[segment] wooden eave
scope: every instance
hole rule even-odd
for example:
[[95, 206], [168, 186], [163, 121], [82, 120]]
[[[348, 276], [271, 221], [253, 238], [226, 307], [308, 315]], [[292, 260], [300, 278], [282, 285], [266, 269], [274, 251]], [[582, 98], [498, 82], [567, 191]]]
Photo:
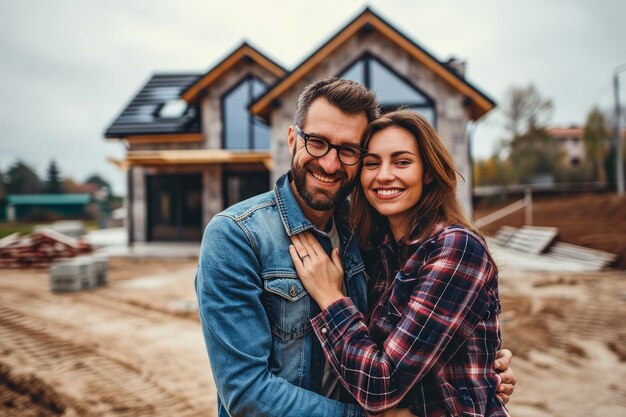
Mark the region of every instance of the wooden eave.
[[250, 106], [250, 111], [254, 114], [267, 119], [272, 109], [272, 103], [302, 79], [319, 64], [364, 28], [376, 30], [385, 37], [433, 72], [452, 87], [471, 100], [471, 116], [474, 121], [495, 107], [495, 103], [488, 98], [442, 63], [432, 56], [367, 8], [366, 10], [296, 68]]
[[191, 133], [187, 134], [168, 134], [146, 135], [130, 135], [123, 138], [131, 145], [138, 144], [150, 144], [173, 143], [197, 143], [202, 142], [204, 138], [201, 133]]
[[269, 171], [272, 165], [272, 160], [270, 152], [235, 152], [224, 150], [203, 150], [169, 150], [147, 151], [129, 151], [124, 160], [116, 160], [109, 157], [109, 161], [115, 165], [120, 169], [126, 169], [133, 166], [156, 166], [179, 165], [231, 164], [263, 163]]
[[246, 43], [243, 45], [191, 85], [182, 93], [181, 98], [191, 104], [196, 101], [201, 91], [207, 88], [224, 74], [237, 65], [241, 60], [250, 59], [274, 75], [279, 78], [284, 76], [287, 71]]

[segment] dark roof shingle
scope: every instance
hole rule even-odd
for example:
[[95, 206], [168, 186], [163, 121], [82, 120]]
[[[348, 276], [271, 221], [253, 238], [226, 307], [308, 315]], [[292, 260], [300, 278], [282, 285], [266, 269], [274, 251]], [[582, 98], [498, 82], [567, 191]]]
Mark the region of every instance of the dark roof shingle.
[[158, 113], [165, 104], [174, 100], [179, 100], [182, 92], [197, 80], [200, 74], [155, 74], [150, 79], [112, 124], [105, 130], [105, 136], [109, 138], [121, 137], [131, 135], [156, 134], [199, 133], [200, 127], [199, 116], [195, 107], [188, 108], [180, 117], [159, 117]]

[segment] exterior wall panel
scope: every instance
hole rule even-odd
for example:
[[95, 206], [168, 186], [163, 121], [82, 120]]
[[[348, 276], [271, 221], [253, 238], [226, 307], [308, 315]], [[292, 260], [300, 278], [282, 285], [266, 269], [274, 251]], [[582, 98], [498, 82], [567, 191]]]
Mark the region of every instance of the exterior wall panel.
[[147, 199], [145, 175], [145, 170], [141, 167], [135, 167], [130, 171], [131, 175], [130, 183], [133, 189], [133, 193], [131, 205], [131, 213], [133, 225], [132, 231], [133, 233], [132, 240], [140, 242], [146, 241], [147, 237]]

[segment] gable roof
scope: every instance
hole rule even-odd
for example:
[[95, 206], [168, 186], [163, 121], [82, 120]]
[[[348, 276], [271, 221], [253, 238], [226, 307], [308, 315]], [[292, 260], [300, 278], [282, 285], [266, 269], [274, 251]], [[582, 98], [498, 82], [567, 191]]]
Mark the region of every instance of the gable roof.
[[284, 76], [287, 72], [284, 68], [250, 45], [245, 41], [240, 46], [205, 74], [186, 87], [180, 97], [189, 103], [194, 103], [197, 99], [201, 91], [208, 87], [222, 75], [237, 65], [243, 60], [251, 60], [279, 78]]
[[8, 204], [13, 205], [75, 205], [79, 204], [82, 205], [90, 203], [92, 198], [89, 194], [23, 194], [19, 195], [7, 195]]
[[105, 138], [117, 138], [131, 135], [196, 133], [200, 133], [200, 124], [198, 115], [195, 109], [190, 107], [178, 117], [159, 117], [159, 110], [168, 102], [180, 99], [180, 94], [191, 84], [198, 79], [199, 74], [155, 74], [147, 82], [118, 117], [105, 131]]
[[354, 36], [363, 30], [369, 31], [374, 30], [378, 32], [432, 71], [440, 78], [471, 100], [471, 118], [476, 120], [496, 106], [495, 102], [459, 75], [450, 67], [437, 59], [367, 7], [364, 11], [344, 27], [288, 74], [267, 91], [250, 106], [251, 113], [267, 118], [271, 111], [273, 102], [307, 75], [311, 70]]

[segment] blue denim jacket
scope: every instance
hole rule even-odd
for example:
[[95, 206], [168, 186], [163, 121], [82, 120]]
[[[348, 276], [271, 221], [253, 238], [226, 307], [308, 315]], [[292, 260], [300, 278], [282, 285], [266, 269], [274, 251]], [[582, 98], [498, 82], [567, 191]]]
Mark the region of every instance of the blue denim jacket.
[[[354, 417], [366, 415], [358, 405], [338, 402], [320, 395], [322, 375], [323, 352], [309, 320], [321, 310], [309, 296], [298, 278], [288, 251], [291, 235], [311, 229], [328, 253], [332, 247], [329, 238], [321, 234], [304, 216], [291, 190], [287, 174], [279, 178], [273, 190], [237, 204], [214, 217], [205, 230], [195, 283], [203, 332], [218, 393], [218, 417], [237, 416]], [[357, 242], [347, 222], [346, 205], [335, 211], [334, 217], [340, 240], [348, 294], [362, 312], [367, 309], [364, 264], [359, 252]]]

